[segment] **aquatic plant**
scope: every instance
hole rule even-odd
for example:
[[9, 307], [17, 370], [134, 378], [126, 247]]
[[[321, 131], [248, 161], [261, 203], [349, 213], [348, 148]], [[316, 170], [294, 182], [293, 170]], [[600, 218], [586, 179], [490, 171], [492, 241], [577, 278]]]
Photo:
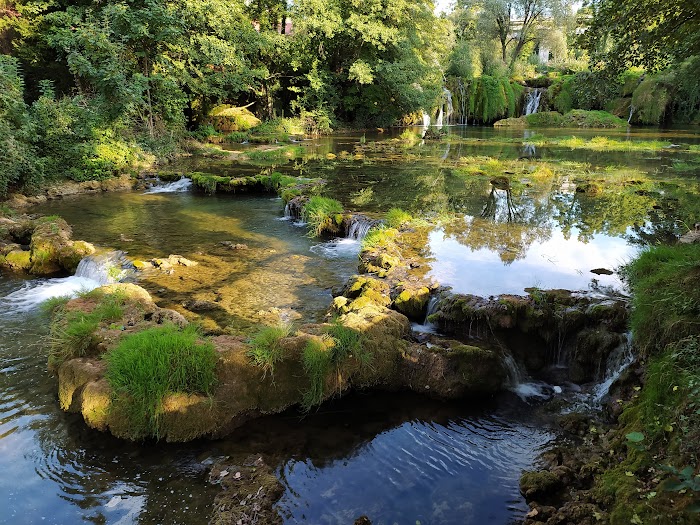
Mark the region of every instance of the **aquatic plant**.
[[305, 222], [307, 222], [310, 234], [314, 236], [320, 236], [324, 231], [329, 230], [333, 231], [337, 229], [342, 221], [343, 205], [338, 201], [330, 198], [318, 196], [312, 196], [305, 204], [302, 210], [302, 216]]
[[280, 343], [282, 339], [287, 337], [292, 333], [293, 329], [291, 325], [286, 323], [281, 325], [263, 327], [249, 342], [250, 347], [247, 353], [256, 366], [261, 367], [265, 376], [268, 373], [274, 377], [274, 365], [283, 358], [284, 349]]
[[105, 355], [107, 367], [105, 376], [113, 392], [113, 409], [125, 415], [128, 419], [132, 436], [160, 438], [160, 418], [163, 412], [162, 403], [167, 394], [181, 393], [210, 395], [216, 383], [215, 369], [217, 358], [213, 343], [202, 338], [194, 324], [181, 329], [171, 323], [125, 336], [116, 347]]

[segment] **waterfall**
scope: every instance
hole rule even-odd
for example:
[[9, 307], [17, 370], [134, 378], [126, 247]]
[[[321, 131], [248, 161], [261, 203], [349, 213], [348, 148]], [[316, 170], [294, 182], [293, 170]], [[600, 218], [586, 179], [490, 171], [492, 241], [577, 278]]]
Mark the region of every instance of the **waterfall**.
[[452, 93], [445, 87], [443, 85], [443, 95], [445, 103], [445, 120], [446, 124], [450, 124], [450, 119], [453, 114], [454, 110], [452, 97]]
[[436, 122], [436, 128], [441, 129], [443, 126], [443, 117], [444, 115], [443, 110], [443, 106], [441, 103], [439, 110]]
[[592, 394], [594, 402], [599, 403], [606, 397], [609, 392], [611, 386], [634, 361], [634, 357], [632, 350], [631, 333], [628, 333], [626, 340], [613, 351], [609, 356], [606, 364], [606, 368], [602, 382], [595, 386]]
[[291, 208], [289, 203], [287, 203], [286, 205], [285, 203], [284, 214], [284, 219], [287, 220], [291, 220], [295, 218], [292, 213]]
[[184, 177], [179, 180], [162, 185], [155, 185], [145, 192], [147, 194], [170, 193], [184, 192], [189, 191], [192, 184], [191, 179]]
[[19, 289], [0, 299], [0, 311], [11, 315], [18, 312], [25, 312], [35, 309], [42, 303], [49, 299], [57, 297], [74, 297], [80, 293], [88, 292], [101, 286], [119, 281], [125, 277], [127, 271], [123, 269], [127, 263], [123, 252], [110, 252], [105, 254], [89, 256], [81, 260], [77, 268], [75, 275], [63, 278], [39, 279], [28, 281]]
[[634, 112], [636, 111], [636, 107], [633, 105], [631, 105], [630, 110], [628, 121], [627, 121], [629, 126], [633, 117]]
[[468, 101], [466, 87], [460, 77], [457, 84], [459, 96], [459, 104], [460, 110], [459, 119], [458, 123], [464, 125], [468, 125]]
[[430, 127], [431, 121], [430, 115], [424, 111], [422, 113], [422, 128], [421, 137], [425, 137], [425, 135]]
[[354, 215], [348, 223], [346, 233], [346, 238], [349, 239], [361, 241], [367, 234], [371, 228], [379, 223], [379, 221], [371, 219], [361, 215]]
[[429, 317], [437, 311], [437, 306], [440, 299], [440, 295], [431, 295], [428, 301], [426, 309], [426, 314], [422, 324], [412, 323], [412, 330], [417, 333], [432, 334], [437, 334], [437, 327], [429, 321]]
[[524, 115], [529, 115], [538, 112], [541, 98], [544, 89], [537, 88], [527, 90], [525, 109]]

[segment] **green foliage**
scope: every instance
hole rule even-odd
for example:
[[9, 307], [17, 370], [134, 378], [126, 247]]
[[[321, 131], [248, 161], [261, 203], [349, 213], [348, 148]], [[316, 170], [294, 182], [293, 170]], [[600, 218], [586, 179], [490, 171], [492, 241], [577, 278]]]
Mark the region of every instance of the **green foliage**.
[[293, 330], [291, 324], [282, 324], [277, 326], [270, 326], [262, 328], [249, 342], [250, 348], [247, 354], [256, 366], [261, 367], [265, 376], [268, 372], [274, 378], [274, 365], [283, 358], [284, 350], [280, 343], [282, 339], [289, 337]]
[[216, 383], [215, 369], [217, 358], [213, 343], [203, 340], [193, 324], [182, 329], [170, 324], [125, 336], [116, 347], [104, 356], [107, 364], [106, 377], [113, 392], [113, 409], [125, 414], [129, 420], [132, 436], [160, 438], [161, 432], [160, 418], [163, 412], [163, 400], [167, 395], [178, 393], [210, 395]]
[[66, 360], [87, 355], [93, 348], [96, 341], [95, 334], [102, 323], [120, 320], [124, 312], [125, 297], [118, 293], [106, 294], [96, 291], [84, 296], [83, 299], [92, 301], [96, 303], [92, 309], [85, 311], [81, 309], [69, 310], [61, 307], [61, 303], [65, 303], [65, 298], [59, 298], [48, 302], [46, 308], [53, 310], [54, 319], [51, 326], [49, 358], [49, 367], [55, 369]]
[[338, 216], [344, 212], [342, 204], [338, 201], [330, 198], [318, 196], [312, 196], [304, 205], [302, 211], [302, 217], [304, 221], [308, 223], [309, 233], [314, 236], [319, 236], [325, 231], [332, 230], [336, 230], [339, 225], [338, 220]]
[[310, 386], [308, 391], [304, 393], [302, 406], [307, 410], [323, 401], [325, 393], [325, 388], [326, 376], [330, 372], [332, 360], [330, 350], [327, 343], [327, 338], [320, 339], [310, 339], [304, 348], [302, 357], [304, 368], [310, 379]]
[[363, 367], [371, 365], [372, 355], [364, 350], [362, 342], [362, 335], [357, 331], [343, 325], [336, 319], [332, 324], [324, 328], [324, 335], [320, 338], [310, 339], [304, 348], [302, 358], [305, 370], [310, 380], [310, 389], [304, 393], [303, 407], [307, 410], [323, 401], [326, 394], [325, 389], [330, 373], [334, 371], [337, 376], [341, 375], [340, 368], [350, 359], [354, 359]]
[[656, 246], [645, 251], [635, 260], [624, 267], [624, 274], [633, 292], [633, 309], [631, 323], [638, 346], [647, 354], [663, 350], [669, 343], [700, 332], [700, 244], [673, 246]]
[[41, 304], [41, 310], [45, 313], [50, 315], [54, 315], [57, 311], [63, 308], [67, 302], [71, 300], [71, 296], [60, 296], [58, 297], [53, 297], [48, 299]]
[[391, 228], [398, 228], [405, 223], [409, 222], [413, 219], [411, 215], [399, 208], [392, 208], [386, 213], [385, 220], [387, 225]]
[[631, 66], [641, 66], [650, 71], [663, 68], [672, 62], [680, 62], [694, 55], [700, 54], [700, 19], [698, 15], [696, 3], [683, 0], [651, 1], [644, 0], [602, 0], [594, 4], [593, 19], [588, 30], [582, 33], [579, 39], [583, 47], [592, 55], [593, 63], [603, 64], [609, 70], [617, 72], [624, 70]]

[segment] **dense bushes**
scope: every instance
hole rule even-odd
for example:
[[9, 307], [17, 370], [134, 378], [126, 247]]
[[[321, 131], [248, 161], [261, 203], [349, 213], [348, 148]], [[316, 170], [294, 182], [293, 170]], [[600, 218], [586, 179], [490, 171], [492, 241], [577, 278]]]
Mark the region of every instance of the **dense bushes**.
[[49, 181], [68, 179], [79, 181], [105, 179], [135, 166], [141, 161], [152, 160], [152, 156], [146, 153], [146, 147], [138, 142], [124, 125], [107, 117], [108, 111], [99, 98], [71, 97], [56, 98], [50, 82], [43, 82], [40, 87], [40, 96], [29, 106], [24, 101], [24, 86], [17, 60], [6, 55], [0, 55], [0, 197], [12, 188], [30, 191]]
[[484, 75], [468, 80], [464, 78], [454, 78], [448, 79], [448, 86], [453, 95], [454, 116], [452, 120], [456, 122], [465, 123], [472, 121], [477, 121], [483, 123], [490, 123], [498, 119], [506, 117], [512, 117], [517, 114], [525, 87], [521, 85], [511, 81], [505, 76], [497, 76]]

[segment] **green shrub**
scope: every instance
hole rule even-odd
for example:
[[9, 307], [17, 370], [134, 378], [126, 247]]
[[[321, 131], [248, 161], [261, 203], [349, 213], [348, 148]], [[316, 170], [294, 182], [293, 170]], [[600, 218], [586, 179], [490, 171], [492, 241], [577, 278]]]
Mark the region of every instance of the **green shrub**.
[[308, 391], [304, 393], [302, 405], [307, 410], [323, 401], [325, 393], [325, 385], [326, 377], [331, 368], [331, 354], [326, 338], [320, 339], [310, 339], [304, 348], [302, 357], [304, 368], [310, 380], [310, 386]]
[[412, 220], [412, 216], [408, 213], [399, 208], [391, 208], [386, 214], [385, 220], [387, 225], [391, 228], [398, 228], [404, 224]]
[[288, 324], [282, 324], [278, 326], [270, 326], [262, 328], [249, 342], [250, 347], [247, 354], [251, 359], [255, 365], [263, 369], [264, 375], [268, 373], [274, 377], [274, 365], [283, 358], [284, 349], [280, 343], [281, 339], [288, 337], [292, 332], [292, 326]]
[[343, 205], [338, 201], [330, 198], [318, 196], [312, 196], [306, 203], [303, 208], [302, 213], [303, 220], [307, 222], [310, 234], [316, 236], [320, 236], [324, 231], [337, 229], [338, 223], [337, 217], [343, 213]]
[[163, 410], [162, 401], [168, 394], [181, 393], [210, 395], [216, 383], [215, 369], [217, 358], [213, 343], [202, 339], [195, 326], [191, 324], [182, 329], [170, 324], [125, 336], [115, 349], [106, 354], [105, 359], [107, 364], [106, 377], [113, 391], [115, 407], [126, 415], [132, 428], [132, 436], [160, 438], [161, 432], [160, 418]]

